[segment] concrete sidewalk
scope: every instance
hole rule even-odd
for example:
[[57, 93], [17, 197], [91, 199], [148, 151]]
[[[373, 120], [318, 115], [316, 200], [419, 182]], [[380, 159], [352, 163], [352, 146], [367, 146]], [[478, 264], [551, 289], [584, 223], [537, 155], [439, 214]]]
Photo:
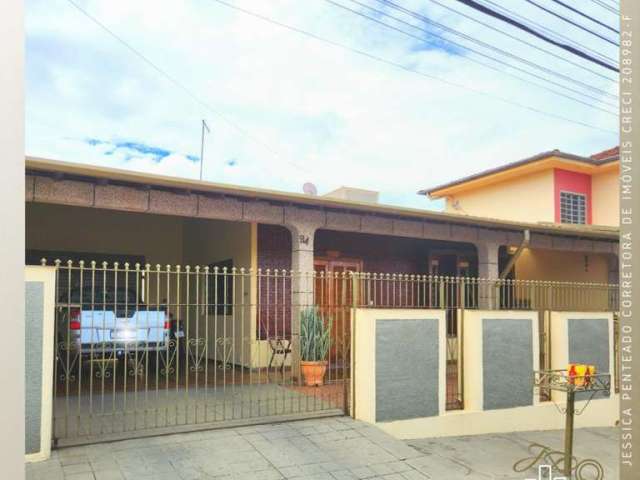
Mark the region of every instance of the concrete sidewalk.
[[[513, 466], [516, 461], [532, 456], [528, 449], [530, 443], [538, 443], [559, 451], [563, 450], [563, 431], [538, 431], [474, 436], [411, 440], [405, 442], [422, 453], [423, 457], [409, 460], [408, 463], [422, 472], [428, 473], [433, 479], [506, 479], [523, 480], [529, 478], [537, 478], [536, 470], [532, 469], [522, 473], [514, 473]], [[575, 430], [573, 453], [578, 462], [587, 459], [597, 460], [604, 467], [604, 479], [617, 480], [618, 476], [619, 448], [618, 430], [614, 428], [587, 428]], [[585, 469], [584, 473], [587, 479], [591, 472]]]
[[[159, 480], [234, 479], [315, 479], [319, 480], [366, 479], [406, 480], [421, 479], [524, 479], [535, 475], [535, 471], [517, 474], [510, 469], [515, 461], [527, 455], [527, 444], [532, 441], [558, 446], [562, 432], [547, 432], [401, 441], [389, 436], [373, 426], [344, 417], [322, 419], [172, 435], [55, 450], [51, 461], [27, 465], [27, 478], [31, 480], [50, 479], [87, 480], [155, 479]], [[612, 429], [586, 429], [577, 432], [576, 454], [580, 459], [586, 456], [595, 457], [606, 466], [606, 479], [614, 479], [617, 450], [616, 430]]]

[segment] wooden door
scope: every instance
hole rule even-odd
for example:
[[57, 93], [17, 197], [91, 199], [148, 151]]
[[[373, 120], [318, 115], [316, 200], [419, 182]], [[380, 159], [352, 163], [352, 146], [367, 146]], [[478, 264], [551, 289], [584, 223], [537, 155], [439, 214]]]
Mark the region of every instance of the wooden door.
[[353, 303], [353, 284], [347, 272], [360, 272], [362, 268], [362, 261], [357, 259], [333, 258], [316, 258], [315, 263], [316, 278], [315, 287], [315, 303], [326, 316], [332, 320], [332, 343], [329, 361], [331, 366], [340, 367], [348, 363], [350, 352], [350, 314]]

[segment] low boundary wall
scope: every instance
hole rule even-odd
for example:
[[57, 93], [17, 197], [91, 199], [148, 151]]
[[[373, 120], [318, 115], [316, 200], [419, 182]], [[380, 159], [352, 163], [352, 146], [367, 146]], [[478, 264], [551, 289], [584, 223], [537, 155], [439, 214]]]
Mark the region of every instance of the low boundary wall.
[[[537, 391], [533, 390], [533, 370], [540, 370], [540, 358], [539, 311], [523, 311], [465, 310], [462, 323], [464, 388], [464, 410], [446, 411], [442, 408], [439, 413], [419, 416], [421, 408], [414, 405], [409, 412], [401, 406], [395, 412], [379, 411], [380, 393], [375, 382], [379, 377], [378, 369], [385, 357], [380, 358], [378, 338], [398, 345], [386, 345], [386, 351], [392, 351], [396, 348], [419, 349], [434, 348], [428, 342], [400, 335], [396, 337], [376, 332], [377, 322], [384, 319], [434, 318], [444, 312], [432, 310], [393, 310], [361, 309], [355, 311], [355, 371], [353, 377], [356, 404], [355, 417], [375, 424], [389, 434], [402, 439], [471, 435], [520, 431], [564, 429], [564, 416], [559, 410], [564, 404], [564, 396], [554, 393], [552, 400], [541, 402]], [[605, 312], [550, 312], [551, 366], [558, 369], [566, 368], [569, 362], [594, 363], [601, 373], [612, 373], [612, 390], [610, 396], [599, 398], [577, 398], [576, 411], [584, 411], [575, 418], [575, 427], [614, 426], [619, 418], [619, 396], [613, 393], [613, 315]], [[420, 391], [418, 387], [394, 379], [385, 388]], [[411, 381], [418, 382], [422, 379], [415, 368], [411, 375]], [[414, 353], [405, 353], [404, 358], [411, 358]], [[445, 383], [440, 392], [444, 396]]]

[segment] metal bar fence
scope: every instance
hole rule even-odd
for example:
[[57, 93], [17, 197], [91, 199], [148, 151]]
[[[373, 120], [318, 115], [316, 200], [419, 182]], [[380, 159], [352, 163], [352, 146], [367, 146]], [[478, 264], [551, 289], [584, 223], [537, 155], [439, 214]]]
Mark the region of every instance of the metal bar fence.
[[[447, 327], [447, 409], [463, 409], [461, 341], [462, 316], [467, 309], [487, 309], [593, 311], [617, 311], [617, 285], [503, 280], [399, 274], [308, 272], [199, 266], [69, 262], [56, 261], [56, 341], [54, 411], [54, 439], [61, 445], [215, 426], [344, 413], [349, 412], [350, 385], [351, 313], [353, 308], [429, 308], [446, 310]], [[324, 378], [319, 386], [305, 386], [302, 353], [308, 339], [301, 331], [301, 318], [311, 312], [320, 318], [330, 338]], [[541, 368], [549, 363], [548, 318], [541, 313]]]
[[[344, 413], [347, 409], [350, 346], [349, 325], [353, 304], [349, 297], [353, 283], [348, 275], [297, 273], [281, 270], [257, 270], [203, 266], [139, 265], [56, 261], [56, 297], [54, 423], [54, 445], [66, 445], [207, 426], [263, 422], [268, 420]], [[311, 341], [300, 337], [300, 317], [311, 310], [317, 313], [331, 337], [331, 345], [326, 357], [326, 372], [321, 386], [306, 386], [301, 368], [301, 342]], [[326, 290], [332, 294], [321, 298]]]

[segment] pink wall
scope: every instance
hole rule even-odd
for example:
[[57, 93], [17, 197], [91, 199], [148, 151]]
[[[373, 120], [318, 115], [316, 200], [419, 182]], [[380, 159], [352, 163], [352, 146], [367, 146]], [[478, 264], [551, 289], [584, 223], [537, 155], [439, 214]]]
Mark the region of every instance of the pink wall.
[[560, 224], [560, 192], [562, 191], [583, 194], [586, 196], [586, 220], [587, 224], [592, 224], [592, 196], [591, 177], [590, 175], [559, 169], [554, 169], [554, 195], [555, 217], [555, 222]]

